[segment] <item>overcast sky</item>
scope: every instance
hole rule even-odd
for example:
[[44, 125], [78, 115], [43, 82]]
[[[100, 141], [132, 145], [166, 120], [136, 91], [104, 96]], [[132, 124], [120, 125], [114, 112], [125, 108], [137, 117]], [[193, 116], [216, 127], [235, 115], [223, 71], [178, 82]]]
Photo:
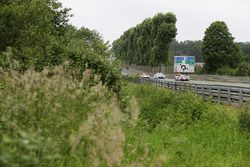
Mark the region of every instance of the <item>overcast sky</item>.
[[142, 22], [146, 18], [151, 17], [160, 12], [164, 13], [171, 12], [175, 14], [177, 18], [177, 25], [178, 33], [176, 37], [177, 41], [192, 40], [200, 40], [203, 38], [205, 29], [214, 21], [219, 20], [224, 21], [228, 24], [229, 29], [236, 41], [242, 41], [240, 42], [250, 41], [250, 0], [58, 0], [63, 3], [63, 6], [72, 8], [71, 13], [75, 15], [71, 19], [71, 23], [79, 28], [83, 26], [96, 30], [103, 35], [105, 41], [112, 41], [118, 38], [128, 29]]

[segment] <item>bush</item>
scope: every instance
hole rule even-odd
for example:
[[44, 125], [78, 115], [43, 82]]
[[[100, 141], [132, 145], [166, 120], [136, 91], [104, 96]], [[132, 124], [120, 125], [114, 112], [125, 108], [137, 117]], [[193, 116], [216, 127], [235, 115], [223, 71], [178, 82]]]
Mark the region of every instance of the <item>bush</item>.
[[[141, 112], [139, 116], [139, 124], [134, 128], [127, 128], [125, 149], [128, 155], [129, 160], [132, 161], [141, 155], [146, 155], [152, 157], [160, 156], [162, 161], [158, 161], [158, 166], [235, 166], [248, 166], [249, 162], [249, 132], [243, 133], [239, 130], [238, 113], [239, 109], [232, 107], [206, 102], [199, 97], [188, 93], [181, 93], [150, 85], [139, 85], [128, 83], [122, 86], [122, 95], [129, 97], [135, 95], [138, 100]], [[147, 158], [143, 158], [143, 162], [141, 166], [145, 166], [155, 161]], [[141, 143], [145, 143], [147, 146], [145, 149]]]
[[174, 92], [169, 90], [148, 85], [139, 86], [134, 89], [133, 90], [135, 94], [138, 99], [140, 108], [141, 108], [140, 119], [146, 121], [150, 131], [152, 130], [160, 123], [164, 122], [170, 125], [170, 126], [189, 125], [201, 119], [203, 113], [207, 112], [207, 108], [205, 102], [200, 98], [202, 97], [195, 96], [189, 93], [177, 94]]
[[205, 72], [205, 68], [200, 66], [195, 66], [195, 74], [204, 74]]
[[236, 73], [236, 69], [233, 69], [228, 66], [225, 66], [221, 68], [216, 71], [216, 74], [221, 75], [225, 75], [234, 76]]
[[241, 62], [243, 63], [240, 63], [236, 71], [236, 75], [239, 76], [250, 76], [250, 63], [245, 62]]
[[250, 131], [250, 104], [249, 104], [245, 106], [244, 105], [243, 111], [241, 111], [239, 119], [240, 127], [241, 129], [248, 130]]
[[[72, 135], [76, 136], [81, 135], [76, 133], [83, 123], [89, 117], [89, 113], [94, 112], [93, 116], [100, 114], [104, 122], [106, 118], [115, 123], [110, 125], [118, 124], [118, 126], [108, 127], [101, 126], [104, 128], [117, 130], [122, 133], [120, 127], [120, 122], [112, 115], [120, 112], [117, 108], [118, 100], [111, 100], [112, 94], [107, 88], [100, 83], [99, 77], [94, 75], [92, 80], [92, 75], [90, 70], [84, 72], [81, 81], [75, 80], [65, 71], [66, 67], [60, 66], [51, 71], [46, 69], [39, 73], [32, 70], [26, 71], [23, 75], [15, 71], [4, 71], [0, 70], [0, 90], [0, 154], [0, 166], [63, 166], [68, 166], [76, 153], [81, 158], [81, 163], [87, 163], [84, 158], [87, 154], [91, 154], [85, 148], [93, 148], [90, 143], [85, 143], [90, 136], [81, 138], [77, 141], [73, 140], [72, 143], [68, 143]], [[116, 142], [122, 143], [122, 139]], [[99, 120], [95, 125], [102, 122]], [[77, 142], [77, 148], [74, 147]], [[106, 151], [106, 145], [103, 149]], [[111, 142], [114, 139], [110, 138]]]

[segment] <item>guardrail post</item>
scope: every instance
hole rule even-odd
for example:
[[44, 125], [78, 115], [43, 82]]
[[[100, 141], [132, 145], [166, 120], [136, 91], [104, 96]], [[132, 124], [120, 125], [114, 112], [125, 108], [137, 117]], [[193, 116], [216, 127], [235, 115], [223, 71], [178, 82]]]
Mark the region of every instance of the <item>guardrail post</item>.
[[239, 104], [242, 105], [243, 101], [243, 91], [244, 90], [240, 89], [239, 100]]
[[228, 88], [228, 103], [231, 103], [231, 90], [232, 89]]
[[209, 97], [212, 97], [212, 91], [210, 86], [209, 89]]
[[218, 98], [218, 102], [221, 103], [221, 94], [220, 87], [218, 87], [217, 92]]
[[203, 99], [204, 97], [204, 86], [202, 86], [201, 89], [202, 92], [201, 92]]

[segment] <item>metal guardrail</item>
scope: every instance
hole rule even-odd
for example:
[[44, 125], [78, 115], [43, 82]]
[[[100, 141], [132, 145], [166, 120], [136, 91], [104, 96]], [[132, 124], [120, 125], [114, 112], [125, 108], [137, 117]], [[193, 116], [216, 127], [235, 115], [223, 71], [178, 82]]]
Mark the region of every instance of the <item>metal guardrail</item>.
[[250, 85], [250, 77], [248, 76], [230, 76], [214, 75], [197, 75], [193, 74], [189, 76], [191, 77], [191, 78], [195, 80], [210, 81], [229, 82], [232, 83], [249, 83]]
[[250, 102], [250, 89], [248, 88], [239, 87], [223, 86], [218, 86], [203, 84], [199, 84], [189, 83], [177, 81], [166, 81], [150, 79], [141, 79], [140, 82], [143, 83], [148, 83], [163, 87], [177, 91], [190, 91], [196, 94], [201, 96], [206, 99], [210, 99], [217, 102], [222, 103], [237, 105], [241, 105], [246, 102]]

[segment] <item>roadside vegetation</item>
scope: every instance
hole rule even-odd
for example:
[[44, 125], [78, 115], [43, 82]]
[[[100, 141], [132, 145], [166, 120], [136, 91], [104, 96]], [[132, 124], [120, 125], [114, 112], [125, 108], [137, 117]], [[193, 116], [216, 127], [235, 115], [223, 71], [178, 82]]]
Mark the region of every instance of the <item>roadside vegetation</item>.
[[[109, 43], [105, 43], [99, 33], [84, 27], [79, 29], [69, 24], [70, 10], [63, 8], [62, 4], [55, 0], [5, 0], [0, 2], [0, 135], [0, 167], [62, 166], [69, 167], [77, 166], [110, 167], [172, 166], [248, 166], [250, 162], [250, 133], [249, 104], [239, 109], [207, 102], [189, 93], [178, 93], [168, 90], [148, 85], [138, 85], [122, 80], [120, 72], [120, 61], [109, 61], [110, 52]], [[160, 36], [163, 35], [162, 43], [156, 47], [152, 46], [154, 53], [165, 53], [167, 49], [163, 42], [169, 43], [176, 33], [175, 23], [177, 18], [171, 14], [160, 14], [155, 16], [153, 21], [149, 19], [141, 28], [148, 24], [158, 26], [159, 20], [166, 20], [160, 25], [159, 33], [154, 42], [161, 40]], [[157, 60], [153, 58], [151, 62], [159, 63], [167, 57], [160, 55]], [[165, 27], [171, 27], [171, 36], [166, 35]]]
[[124, 63], [129, 64], [141, 65], [151, 67], [160, 67], [160, 72], [162, 66], [173, 66], [173, 62], [174, 56], [195, 56], [196, 62], [200, 62], [204, 63], [204, 68], [196, 68], [196, 74], [214, 74], [219, 75], [242, 76], [250, 76], [250, 46], [249, 42], [235, 42], [233, 36], [230, 32], [227, 25], [224, 21], [218, 21], [212, 22], [206, 30], [205, 29], [203, 40], [197, 41], [191, 41], [189, 40], [181, 42], [175, 41], [176, 31], [175, 25], [177, 20], [173, 14], [169, 13], [165, 14], [159, 13], [153, 17], [146, 19], [140, 24], [127, 30], [120, 38], [113, 42], [113, 50], [116, 56], [120, 58]]
[[238, 109], [203, 101], [200, 97], [187, 93], [179, 94], [169, 90], [148, 85], [136, 85], [129, 82], [123, 82], [119, 98], [102, 84], [98, 75], [94, 75], [92, 70], [85, 71], [80, 81], [73, 78], [68, 72], [68, 67], [67, 63], [52, 70], [44, 69], [41, 73], [30, 69], [23, 74], [12, 71], [1, 71], [0, 111], [1, 115], [0, 134], [0, 166], [11, 166], [248, 166], [249, 162], [250, 151], [249, 146], [250, 142], [249, 121], [247, 113], [249, 108]]
[[129, 99], [135, 95], [140, 109], [139, 122], [136, 128], [128, 130], [128, 144], [133, 143], [131, 148], [137, 147], [138, 140], [147, 145], [147, 154], [153, 157], [161, 156], [164, 160], [163, 166], [243, 166], [248, 166], [250, 162], [249, 160], [250, 152], [249, 146], [250, 142], [249, 123], [249, 106], [242, 107], [241, 109], [212, 103], [203, 100], [201, 97], [193, 95], [190, 93], [178, 93], [149, 85], [137, 85], [126, 83], [123, 87], [123, 95]]

